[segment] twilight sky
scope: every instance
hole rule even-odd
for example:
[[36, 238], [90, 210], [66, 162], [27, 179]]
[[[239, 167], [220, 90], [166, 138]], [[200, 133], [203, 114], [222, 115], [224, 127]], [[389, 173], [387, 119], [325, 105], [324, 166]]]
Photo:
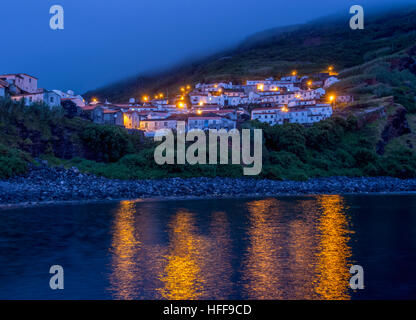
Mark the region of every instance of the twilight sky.
[[[0, 20], [2, 28], [0, 46], [0, 74], [9, 73], [27, 73], [40, 78], [40, 86], [50, 89], [74, 90], [80, 93], [143, 72], [164, 68], [191, 58], [209, 54], [238, 43], [248, 35], [269, 28], [306, 22], [315, 18], [336, 13], [348, 14], [348, 8], [354, 4], [361, 4], [368, 13], [373, 6], [392, 5], [400, 0], [264, 0], [63, 0], [0, 0]], [[56, 3], [64, 7], [65, 29], [54, 31], [49, 28], [49, 8]]]

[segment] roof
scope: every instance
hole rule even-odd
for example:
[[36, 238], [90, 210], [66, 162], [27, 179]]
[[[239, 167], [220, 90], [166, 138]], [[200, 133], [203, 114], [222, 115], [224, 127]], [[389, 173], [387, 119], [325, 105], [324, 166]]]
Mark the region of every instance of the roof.
[[8, 74], [0, 75], [0, 77], [5, 76], [19, 76], [24, 75], [32, 78], [37, 80], [39, 79], [35, 77], [27, 74], [25, 73], [17, 73], [15, 74]]
[[332, 106], [329, 104], [317, 104], [314, 106], [313, 105], [311, 106], [308, 107], [330, 107]]
[[122, 111], [119, 110], [115, 110], [107, 109], [102, 112], [105, 114], [112, 114], [117, 113]]
[[[231, 109], [227, 109], [229, 110], [220, 110], [214, 111], [214, 113], [219, 114], [224, 114], [233, 113], [237, 110]], [[202, 109], [201, 111], [203, 111]]]
[[[156, 119], [151, 119], [141, 120], [141, 122], [162, 122], [173, 121], [177, 121], [181, 119], [177, 119], [169, 117], [168, 118]], [[185, 118], [184, 120], [186, 120]]]
[[252, 112], [263, 111], [269, 111], [280, 110], [281, 107], [274, 107], [270, 108], [257, 108], [252, 110]]
[[291, 109], [289, 106], [288, 110], [289, 108], [289, 112], [305, 112], [309, 111], [309, 108], [296, 108], [292, 107]]
[[201, 106], [199, 105], [192, 105], [192, 108], [195, 109], [207, 110], [210, 109], [220, 109], [221, 107], [219, 105], [215, 104], [205, 104]]
[[255, 114], [252, 116], [257, 115], [271, 115], [272, 116], [276, 114], [264, 112], [259, 112]]
[[100, 106], [92, 105], [88, 105], [86, 106], [80, 107], [82, 110], [87, 111], [93, 110], [99, 107]]
[[111, 104], [112, 107], [125, 108], [130, 108], [135, 107], [131, 104]]
[[0, 79], [0, 85], [2, 85], [4, 87], [9, 87], [9, 83], [6, 81]]
[[219, 117], [202, 116], [200, 117], [190, 117], [189, 116], [188, 121], [191, 120], [220, 120], [223, 118]]
[[170, 121], [187, 121], [187, 115], [181, 114], [173, 114], [171, 115], [165, 119], [163, 120]]
[[19, 96], [31, 96], [35, 95], [44, 94], [46, 92], [50, 92], [44, 89], [39, 89], [37, 90], [42, 90], [37, 92], [31, 93], [26, 92], [21, 94], [16, 94], [12, 96], [14, 96], [18, 97]]

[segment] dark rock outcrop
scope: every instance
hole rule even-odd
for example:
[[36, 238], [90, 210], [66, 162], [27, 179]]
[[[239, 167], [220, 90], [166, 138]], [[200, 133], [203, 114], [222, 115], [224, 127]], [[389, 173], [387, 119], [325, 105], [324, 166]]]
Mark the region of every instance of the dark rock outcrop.
[[393, 69], [397, 69], [400, 71], [404, 70], [408, 70], [413, 73], [416, 74], [416, 63], [415, 59], [409, 56], [405, 56], [407, 57], [403, 57], [395, 59], [392, 60], [391, 63]]
[[381, 140], [377, 144], [376, 148], [376, 152], [381, 155], [385, 153], [385, 147], [388, 143], [390, 141], [394, 138], [410, 133], [411, 131], [407, 121], [406, 116], [407, 111], [403, 106], [399, 106], [396, 111], [396, 112], [392, 114], [387, 118], [387, 122], [381, 134]]

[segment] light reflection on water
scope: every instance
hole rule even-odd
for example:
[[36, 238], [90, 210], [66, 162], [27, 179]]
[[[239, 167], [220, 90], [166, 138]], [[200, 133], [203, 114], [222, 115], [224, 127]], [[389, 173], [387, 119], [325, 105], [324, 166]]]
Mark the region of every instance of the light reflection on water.
[[[122, 201], [117, 209], [112, 232], [110, 286], [108, 290], [115, 299], [224, 299], [238, 297], [245, 299], [349, 299], [349, 273], [351, 249], [348, 245], [350, 233], [346, 206], [341, 196], [330, 195], [289, 202], [273, 198], [246, 202], [240, 213], [239, 219], [245, 220], [242, 225], [233, 225], [233, 217], [229, 217], [226, 212], [215, 210], [203, 218], [191, 209], [177, 208], [167, 221], [158, 222], [153, 214], [137, 208], [136, 203], [129, 201]], [[167, 234], [166, 239], [157, 238], [155, 234]]]
[[318, 202], [322, 209], [322, 214], [320, 215], [318, 228], [320, 235], [318, 251], [317, 277], [316, 284], [316, 291], [322, 299], [332, 300], [335, 299], [349, 299], [348, 288], [350, 275], [349, 270], [348, 260], [351, 256], [351, 250], [348, 245], [349, 237], [348, 223], [344, 211], [345, 210], [341, 196], [319, 196]]

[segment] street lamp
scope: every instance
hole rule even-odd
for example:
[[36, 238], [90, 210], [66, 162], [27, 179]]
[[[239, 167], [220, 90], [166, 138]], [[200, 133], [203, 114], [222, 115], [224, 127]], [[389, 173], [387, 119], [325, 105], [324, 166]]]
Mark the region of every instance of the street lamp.
[[334, 104], [336, 97], [333, 95], [332, 94], [329, 98], [329, 100], [331, 103], [331, 104], [333, 108]]

